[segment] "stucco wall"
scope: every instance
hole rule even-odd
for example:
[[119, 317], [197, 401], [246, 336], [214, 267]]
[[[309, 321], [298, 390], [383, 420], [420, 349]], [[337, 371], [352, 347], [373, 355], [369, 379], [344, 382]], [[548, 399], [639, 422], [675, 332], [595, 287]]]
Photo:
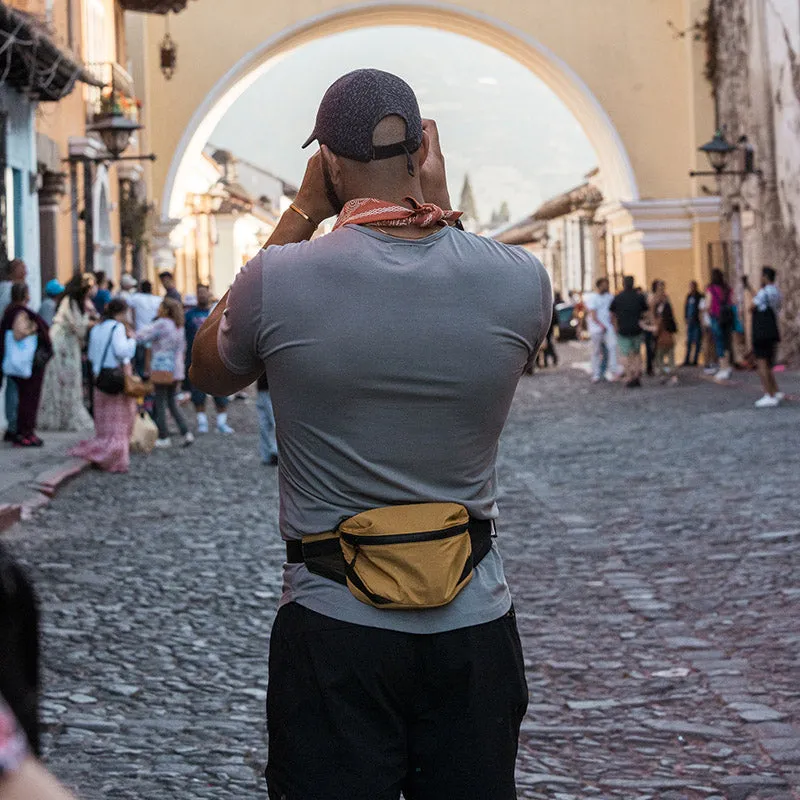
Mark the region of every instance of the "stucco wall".
[[[534, 3], [511, 0], [442, 0], [436, 3], [343, 2], [339, 0], [298, 0], [292, 3], [267, 4], [259, 0], [228, 0], [222, 37], [217, 17], [201, 3], [192, 4], [171, 22], [171, 32], [178, 45], [178, 72], [170, 83], [158, 74], [158, 45], [164, 31], [163, 19], [148, 18], [147, 68], [152, 71], [146, 106], [150, 143], [161, 159], [154, 167], [154, 195], [161, 202], [172, 157], [193, 115], [216, 86], [249, 52], [257, 65], [257, 54], [265, 41], [294, 28], [296, 42], [312, 39], [334, 29], [329, 14], [348, 8], [352, 11], [338, 22], [340, 30], [355, 25], [400, 23], [433, 25], [471, 35], [524, 61], [525, 48], [514, 34], [541, 42], [580, 79], [611, 120], [629, 156], [641, 197], [688, 197], [695, 189], [686, 172], [695, 162], [695, 148], [707, 138], [712, 105], [707, 86], [700, 80], [704, 61], [702, 44], [676, 39], [666, 22], [671, 19], [679, 28], [693, 24], [701, 0], [602, 0], [538, 0]], [[311, 28], [302, 27], [315, 19], [321, 20]], [[466, 18], [463, 12], [484, 17]], [[491, 20], [499, 21], [501, 27], [492, 27]]]

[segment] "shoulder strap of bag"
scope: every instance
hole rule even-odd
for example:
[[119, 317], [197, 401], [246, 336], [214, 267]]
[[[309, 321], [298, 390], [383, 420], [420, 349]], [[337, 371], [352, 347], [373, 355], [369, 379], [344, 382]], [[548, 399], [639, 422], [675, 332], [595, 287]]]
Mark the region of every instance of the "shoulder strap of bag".
[[120, 323], [118, 323], [111, 327], [111, 332], [110, 334], [99, 365], [101, 370], [103, 369], [103, 364], [104, 364], [113, 340], [114, 335], [117, 328]]

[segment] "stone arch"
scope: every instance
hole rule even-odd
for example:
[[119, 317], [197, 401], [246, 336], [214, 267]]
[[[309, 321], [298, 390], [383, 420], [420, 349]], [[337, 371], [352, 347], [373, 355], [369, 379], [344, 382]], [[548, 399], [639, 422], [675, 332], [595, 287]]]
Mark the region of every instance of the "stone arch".
[[534, 38], [504, 22], [485, 14], [430, 0], [399, 2], [395, 0], [368, 0], [311, 17], [268, 38], [261, 45], [244, 55], [215, 85], [195, 111], [176, 148], [164, 185], [161, 210], [163, 218], [177, 217], [182, 210], [184, 194], [181, 190], [187, 165], [204, 145], [217, 123], [237, 98], [275, 63], [281, 55], [305, 43], [355, 28], [397, 25], [413, 25], [436, 28], [468, 37], [499, 50], [530, 69], [565, 103], [583, 129], [595, 150], [603, 175], [607, 199], [618, 202], [639, 200], [639, 189], [630, 158], [619, 134], [606, 111], [586, 84], [565, 62]]

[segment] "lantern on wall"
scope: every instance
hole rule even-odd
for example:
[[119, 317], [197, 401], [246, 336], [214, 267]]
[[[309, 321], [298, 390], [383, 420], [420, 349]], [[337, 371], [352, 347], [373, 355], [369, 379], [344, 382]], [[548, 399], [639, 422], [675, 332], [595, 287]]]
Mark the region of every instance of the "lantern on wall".
[[88, 130], [98, 134], [107, 150], [111, 155], [113, 160], [118, 160], [129, 145], [133, 134], [137, 131], [142, 129], [141, 125], [121, 115], [117, 114], [105, 116], [96, 120], [92, 125], [88, 126]]
[[718, 130], [710, 141], [699, 148], [707, 157], [714, 171], [718, 174], [722, 174], [725, 170], [729, 156], [738, 149], [729, 143], [725, 135], [724, 130]]
[[166, 80], [171, 80], [176, 70], [177, 60], [177, 47], [169, 32], [169, 24], [167, 15], [166, 20], [166, 32], [160, 46], [160, 68]]

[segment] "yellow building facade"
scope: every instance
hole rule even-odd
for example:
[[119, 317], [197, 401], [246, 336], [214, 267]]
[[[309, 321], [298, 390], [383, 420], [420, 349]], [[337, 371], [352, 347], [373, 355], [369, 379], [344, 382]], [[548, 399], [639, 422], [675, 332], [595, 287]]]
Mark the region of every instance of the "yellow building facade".
[[[119, 249], [119, 176], [117, 167], [110, 163], [100, 163], [92, 170], [91, 185], [87, 186], [79, 169], [71, 176], [69, 158], [98, 156], [102, 152], [97, 139], [90, 138], [87, 128], [98, 112], [103, 88], [81, 84], [69, 95], [57, 103], [41, 108], [36, 124], [41, 162], [45, 173], [44, 184], [40, 190], [40, 203], [49, 203], [57, 209], [57, 235], [54, 265], [42, 263], [42, 278], [58, 277], [63, 283], [75, 270], [104, 269], [118, 285], [120, 268]], [[64, 0], [55, 0], [49, 13], [55, 33], [100, 83], [110, 82], [113, 71], [123, 76], [126, 60], [123, 11], [115, 0], [85, 0], [69, 3]], [[87, 266], [85, 234], [85, 217], [92, 215], [93, 229], [92, 255]], [[78, 181], [79, 224], [74, 225], [72, 211], [74, 200], [72, 176]], [[89, 187], [88, 198], [82, 194]], [[125, 90], [132, 94], [132, 86]]]
[[[24, 232], [27, 246], [20, 251], [21, 229], [14, 238], [13, 225], [5, 225], [14, 241], [5, 244], [10, 256], [23, 255], [28, 263], [29, 280], [35, 299], [48, 279], [57, 278], [63, 283], [75, 272], [102, 271], [118, 286], [122, 272], [143, 272], [145, 235], [138, 239], [131, 232], [140, 228], [149, 193], [143, 185], [147, 176], [138, 156], [144, 153], [144, 132], [133, 130], [122, 154], [106, 148], [102, 135], [94, 127], [105, 119], [122, 119], [134, 129], [140, 120], [141, 97], [130, 69], [127, 22], [133, 10], [139, 18], [179, 10], [188, 0], [13, 0], [0, 6], [2, 24], [20, 23], [30, 30], [27, 38], [37, 37], [62, 56], [52, 69], [71, 70], [71, 81], [55, 97], [38, 88], [4, 98], [3, 114], [11, 120], [14, 131], [24, 126], [23, 105], [34, 104], [32, 163], [12, 165], [19, 171], [29, 173], [26, 180], [17, 182], [25, 189], [29, 184], [39, 218], [26, 214]], [[141, 53], [141, 34], [134, 25], [134, 55]], [[21, 190], [9, 184], [8, 196]]]
[[164, 224], [182, 212], [189, 177], [186, 171], [231, 103], [283, 53], [309, 41], [354, 28], [393, 25], [416, 25], [441, 29], [476, 39], [513, 57], [541, 78], [568, 105], [596, 151], [604, 200], [599, 216], [606, 221], [625, 269], [644, 285], [657, 275], [672, 283], [704, 278], [704, 255], [707, 243], [718, 239], [718, 201], [698, 194], [688, 171], [701, 167], [697, 148], [713, 133], [715, 120], [711, 89], [705, 78], [706, 44], [692, 36], [676, 37], [675, 30], [687, 30], [705, 18], [706, 0], [602, 0], [539, 0], [535, 3], [501, 0], [393, 2], [385, 1], [298, 0], [283, 5], [254, 0], [230, 0], [225, 4], [224, 27], [207, 2], [195, 2], [171, 22], [171, 33], [179, 48], [178, 71], [169, 83], [159, 76], [159, 42], [164, 33], [163, 22], [152, 18], [144, 20], [144, 71], [148, 74], [144, 118], [151, 147], [162, 157], [152, 169], [153, 197]]

